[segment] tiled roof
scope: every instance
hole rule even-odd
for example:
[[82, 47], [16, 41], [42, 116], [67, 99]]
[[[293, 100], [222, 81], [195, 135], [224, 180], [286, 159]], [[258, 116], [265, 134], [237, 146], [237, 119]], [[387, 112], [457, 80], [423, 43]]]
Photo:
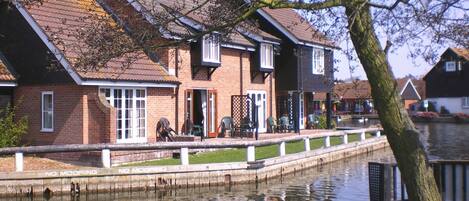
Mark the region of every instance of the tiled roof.
[[[138, 0], [148, 11], [152, 11], [154, 15], [166, 11], [161, 5], [171, 8], [181, 13], [187, 13], [194, 8], [199, 7], [202, 2], [189, 0], [182, 3], [178, 1], [168, 0]], [[227, 42], [250, 47], [255, 47], [255, 44], [253, 43], [239, 32], [234, 30], [234, 33], [230, 34]], [[209, 3], [207, 5], [200, 8], [184, 16], [200, 24], [204, 25], [208, 25], [206, 22], [205, 10]], [[255, 34], [261, 36], [266, 40], [280, 41], [280, 39], [268, 33], [259, 29], [257, 30], [249, 30], [251, 31], [255, 31]], [[183, 31], [182, 34], [187, 34], [187, 32], [184, 28], [178, 27], [168, 26], [169, 31], [176, 33]]]
[[[371, 93], [371, 88], [369, 83], [368, 80], [359, 80], [349, 83], [340, 83], [335, 85], [334, 88], [334, 94], [337, 99], [370, 99], [372, 98]], [[397, 87], [397, 91], [400, 92], [404, 89], [408, 80], [407, 78], [403, 78], [399, 79], [396, 79]]]
[[279, 23], [282, 27], [286, 29], [293, 35], [300, 40], [304, 42], [309, 42], [328, 46], [332, 47], [336, 47], [336, 44], [328, 39], [325, 35], [312, 26], [309, 21], [303, 18], [302, 16], [292, 9], [275, 9], [263, 8], [264, 11]]
[[6, 61], [3, 61], [4, 59], [0, 53], [0, 81], [8, 82], [12, 82], [16, 81], [16, 80], [15, 76], [11, 73], [7, 66]]
[[[83, 19], [94, 14], [99, 14], [108, 15], [94, 0], [46, 0], [40, 5], [35, 5], [26, 8], [33, 18], [46, 34], [50, 38], [58, 38], [61, 40], [52, 40], [58, 48], [65, 47], [66, 51], [64, 53], [66, 58], [73, 66], [77, 56], [80, 54], [72, 48], [67, 47], [83, 45], [85, 48], [85, 41], [81, 38], [72, 37], [67, 33], [76, 31], [76, 28], [89, 26], [91, 22]], [[100, 68], [96, 70], [88, 70], [86, 71], [75, 68], [74, 69], [83, 80], [105, 80], [122, 81], [161, 82], [176, 82], [176, 78], [168, 74], [164, 68], [159, 64], [154, 62], [142, 52], [133, 54], [138, 56], [135, 61], [128, 66], [123, 65], [124, 58], [115, 58], [110, 60], [107, 64], [108, 68]], [[60, 41], [64, 44], [59, 44], [55, 41]]]
[[371, 89], [369, 84], [367, 80], [360, 80], [350, 83], [340, 83], [335, 85], [334, 88], [334, 93], [338, 100], [339, 99], [367, 99], [371, 98]]
[[458, 55], [464, 58], [468, 61], [469, 61], [469, 51], [468, 49], [460, 48], [452, 48], [450, 49]]

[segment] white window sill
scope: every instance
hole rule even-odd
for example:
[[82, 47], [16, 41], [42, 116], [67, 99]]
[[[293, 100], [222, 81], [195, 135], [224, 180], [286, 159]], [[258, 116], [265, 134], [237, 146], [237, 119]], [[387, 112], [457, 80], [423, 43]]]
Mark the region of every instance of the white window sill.
[[261, 68], [268, 69], [274, 69], [274, 67], [272, 66], [268, 67], [270, 66], [261, 66]]
[[133, 143], [147, 143], [147, 138], [137, 138], [135, 139], [129, 139], [119, 140], [119, 138], [116, 142], [120, 144]]
[[215, 63], [220, 64], [221, 62], [220, 61], [212, 60], [203, 60], [203, 62], [211, 63]]
[[52, 129], [41, 129], [40, 132], [43, 133], [51, 133], [55, 131]]

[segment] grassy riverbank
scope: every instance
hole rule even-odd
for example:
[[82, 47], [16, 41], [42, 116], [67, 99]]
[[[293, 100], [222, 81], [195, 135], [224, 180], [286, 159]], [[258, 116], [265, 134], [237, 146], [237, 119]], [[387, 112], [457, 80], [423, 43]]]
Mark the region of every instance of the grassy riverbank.
[[[246, 149], [228, 149], [216, 151], [194, 154], [189, 156], [189, 163], [192, 164], [223, 163], [228, 162], [241, 162], [246, 160]], [[278, 149], [279, 145], [269, 145], [271, 146], [256, 147], [256, 159], [260, 160], [268, 158], [272, 158], [278, 156]], [[180, 165], [180, 159], [174, 158], [168, 158], [164, 159], [124, 165], [127, 166], [147, 166], [170, 165]], [[304, 151], [304, 145], [303, 141], [292, 142], [286, 143], [286, 153], [289, 154], [296, 153]], [[318, 149], [323, 147], [324, 139], [310, 139], [310, 146], [311, 150]], [[330, 142], [332, 146], [338, 145], [342, 143], [342, 137], [331, 137]], [[359, 134], [348, 135], [348, 142], [354, 142], [359, 140]], [[369, 138], [373, 135], [367, 133], [365, 138]]]

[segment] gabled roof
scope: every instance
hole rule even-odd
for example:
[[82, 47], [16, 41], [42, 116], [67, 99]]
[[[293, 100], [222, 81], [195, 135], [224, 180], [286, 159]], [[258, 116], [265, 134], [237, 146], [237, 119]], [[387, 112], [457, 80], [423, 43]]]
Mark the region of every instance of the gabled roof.
[[[184, 25], [189, 27], [196, 31], [202, 31], [210, 25], [206, 23], [206, 17], [204, 14], [204, 10], [211, 4], [201, 5], [205, 1], [186, 1], [182, 2], [170, 0], [127, 0], [140, 12], [148, 13], [153, 12], [152, 15], [155, 15], [163, 13], [167, 13], [170, 8], [179, 15], [179, 19], [173, 24], [177, 24], [180, 26], [167, 26], [169, 32], [177, 34], [188, 34], [187, 29], [179, 25]], [[249, 47], [254, 47], [257, 45], [252, 41], [261, 42], [272, 42], [276, 43], [281, 41], [280, 39], [270, 34], [259, 29], [250, 31], [243, 30], [237, 27], [236, 30], [228, 36], [229, 41], [223, 41], [223, 43], [234, 44]], [[149, 16], [148, 15], [147, 20], [157, 22]], [[195, 8], [199, 8], [191, 13], [189, 11]], [[187, 15], [183, 15], [182, 13], [188, 13]], [[260, 37], [261, 41], [258, 41]]]
[[324, 34], [319, 31], [309, 23], [309, 21], [305, 19], [294, 10], [286, 8], [284, 9], [275, 9], [263, 8], [258, 11], [261, 15], [269, 21], [274, 24], [274, 26], [282, 32], [295, 43], [318, 45], [326, 46], [333, 48], [337, 48], [337, 46], [334, 42], [329, 40]]
[[[143, 51], [134, 53], [136, 61], [123, 69], [124, 57], [111, 59], [107, 64], [108, 68], [101, 68], [97, 70], [80, 70], [73, 65], [80, 53], [72, 47], [77, 46], [86, 47], [86, 42], [84, 38], [71, 37], [70, 33], [76, 31], [76, 27], [85, 27], [90, 26], [91, 21], [83, 19], [94, 14], [104, 15], [108, 15], [98, 3], [94, 0], [46, 0], [40, 5], [36, 5], [24, 7], [17, 2], [16, 5], [18, 9], [42, 40], [55, 55], [77, 84], [92, 85], [98, 81], [107, 81], [112, 84], [116, 82], [133, 83], [139, 84], [146, 83], [151, 84], [158, 83], [177, 84], [176, 77], [170, 75], [161, 65], [152, 61]], [[65, 47], [65, 53], [59, 50]], [[50, 40], [53, 38], [58, 40]]]
[[1, 86], [7, 83], [7, 84], [10, 83], [10, 85], [15, 85], [16, 81], [16, 78], [14, 74], [13, 70], [8, 62], [1, 52], [0, 53], [0, 86]]
[[454, 48], [450, 48], [452, 51], [461, 57], [468, 61], [469, 61], [469, 51], [468, 49], [460, 48], [456, 48], [452, 47]]
[[[335, 95], [337, 99], [370, 99], [372, 98], [371, 93], [371, 88], [369, 83], [368, 80], [359, 80], [349, 83], [340, 83], [335, 85], [334, 88], [334, 95]], [[411, 79], [407, 78], [403, 78], [399, 79], [396, 79], [397, 87], [397, 91], [398, 91], [401, 96], [407, 87], [409, 85], [414, 89], [416, 93], [420, 98], [420, 96]]]
[[445, 50], [440, 57], [440, 61], [436, 64], [424, 75], [423, 79], [425, 80], [430, 73], [439, 66], [439, 64], [441, 61], [443, 55], [447, 54], [448, 51], [454, 52], [454, 53], [462, 58], [463, 58], [467, 61], [469, 61], [469, 50], [464, 48], [460, 48], [450, 47]]

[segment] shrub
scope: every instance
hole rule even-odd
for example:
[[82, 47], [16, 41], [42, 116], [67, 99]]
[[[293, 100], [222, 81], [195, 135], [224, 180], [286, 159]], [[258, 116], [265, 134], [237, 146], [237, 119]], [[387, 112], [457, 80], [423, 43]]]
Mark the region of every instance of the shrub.
[[18, 146], [20, 142], [22, 136], [27, 132], [28, 126], [28, 122], [27, 117], [23, 117], [17, 122], [14, 121], [16, 107], [7, 106], [4, 110], [0, 111], [0, 148], [7, 147]]
[[[326, 115], [321, 115], [317, 117], [317, 121], [318, 121], [317, 125], [317, 129], [327, 129], [327, 119]], [[331, 119], [332, 127], [333, 128], [337, 127], [336, 126], [336, 122]]]
[[447, 115], [445, 114], [450, 114], [449, 110], [448, 110], [443, 106], [441, 106], [440, 109], [440, 114]]
[[[435, 106], [432, 102], [428, 102], [428, 112], [436, 112], [436, 110]], [[426, 111], [424, 107], [423, 108], [423, 103], [422, 101], [418, 110], [421, 111], [425, 112]]]

